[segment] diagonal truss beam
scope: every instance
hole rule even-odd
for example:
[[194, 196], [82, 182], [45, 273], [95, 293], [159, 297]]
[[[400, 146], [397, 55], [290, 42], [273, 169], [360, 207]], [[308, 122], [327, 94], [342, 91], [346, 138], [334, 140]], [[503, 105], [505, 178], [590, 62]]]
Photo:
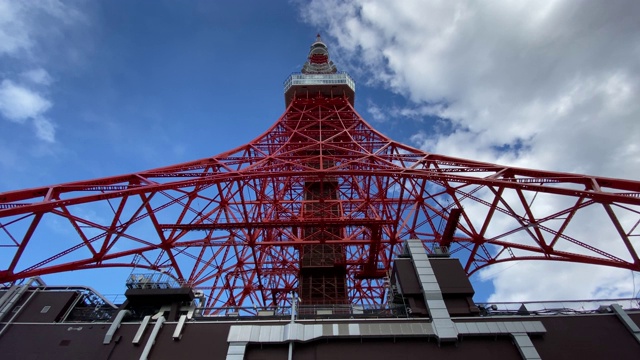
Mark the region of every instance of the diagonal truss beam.
[[[366, 123], [345, 98], [295, 98], [277, 122], [250, 143], [212, 157], [131, 174], [0, 193], [0, 282], [10, 282], [31, 276], [91, 268], [132, 267], [165, 271], [208, 294], [207, 305], [285, 304], [286, 294], [297, 287], [300, 244], [316, 245], [326, 243], [308, 236], [339, 231], [341, 238], [330, 241], [345, 248], [346, 281], [351, 302], [376, 305], [385, 301], [384, 275], [390, 269], [404, 239], [419, 238], [429, 252], [437, 245], [449, 245], [451, 253], [460, 258], [469, 274], [492, 264], [516, 260], [551, 260], [603, 265], [639, 271], [640, 182], [636, 181], [510, 167], [428, 153], [388, 139]], [[321, 198], [308, 197], [310, 184], [332, 184], [333, 193]], [[315, 209], [316, 216], [305, 216], [304, 208]]]

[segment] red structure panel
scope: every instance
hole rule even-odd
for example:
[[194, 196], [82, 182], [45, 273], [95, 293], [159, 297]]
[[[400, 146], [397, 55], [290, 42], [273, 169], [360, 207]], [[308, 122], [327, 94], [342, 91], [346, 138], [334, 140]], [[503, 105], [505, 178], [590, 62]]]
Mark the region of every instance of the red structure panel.
[[[405, 239], [420, 239], [428, 252], [440, 245], [448, 246], [451, 253], [461, 259], [468, 275], [491, 264], [515, 260], [550, 260], [596, 264], [640, 271], [637, 246], [633, 241], [640, 233], [640, 182], [634, 181], [509, 167], [428, 153], [394, 141], [374, 130], [352, 107], [353, 94], [335, 90], [332, 84], [316, 86], [313, 92], [295, 83], [288, 91], [292, 99], [282, 116], [264, 133], [246, 145], [209, 158], [131, 174], [9, 192], [0, 194], [0, 282], [11, 282], [33, 276], [66, 271], [108, 267], [133, 267], [166, 272], [184, 283], [207, 292], [207, 306], [286, 305], [291, 291], [315, 293], [320, 275], [328, 295], [321, 302], [372, 305], [386, 302], [385, 278]], [[596, 246], [581, 228], [587, 223], [595, 226], [611, 246]]]

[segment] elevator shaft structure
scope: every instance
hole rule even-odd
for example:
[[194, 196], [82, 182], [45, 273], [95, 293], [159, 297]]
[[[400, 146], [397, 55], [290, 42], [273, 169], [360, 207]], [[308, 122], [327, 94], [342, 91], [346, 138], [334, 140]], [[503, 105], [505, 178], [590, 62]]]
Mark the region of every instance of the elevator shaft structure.
[[427, 252], [448, 253], [460, 259], [468, 275], [490, 265], [516, 260], [558, 261], [600, 265], [640, 271], [638, 253], [640, 230], [640, 181], [509, 167], [424, 152], [390, 139], [375, 130], [354, 110], [355, 84], [349, 75], [336, 70], [320, 37], [313, 44], [301, 73], [291, 75], [285, 83], [286, 112], [265, 132], [247, 144], [212, 157], [131, 174], [0, 193], [0, 282], [9, 283], [36, 276], [85, 269], [131, 267], [139, 271], [160, 271], [206, 294], [206, 305], [212, 313], [223, 307], [256, 306], [288, 306], [295, 291], [305, 304], [325, 305], [346, 304], [377, 306], [386, 302], [389, 271], [405, 240], [419, 239]]
[[[319, 226], [302, 226], [302, 240], [308, 242], [318, 242], [317, 244], [303, 245], [299, 249], [298, 295], [309, 305], [349, 305], [346, 281], [346, 267], [345, 244], [334, 244], [345, 238], [343, 227], [331, 224], [344, 216], [337, 201], [338, 197], [339, 184], [336, 177], [326, 177], [305, 179], [303, 193], [304, 198], [303, 219], [319, 219]], [[336, 68], [329, 59], [327, 47], [319, 37], [312, 45], [307, 61], [303, 67], [301, 74], [293, 75], [285, 90], [285, 99], [291, 99], [315, 97], [328, 99], [350, 97], [354, 96], [354, 86], [346, 81], [348, 74], [337, 74]], [[323, 138], [342, 137], [339, 133], [325, 127], [330, 123], [339, 119], [332, 117], [323, 122], [317, 122], [307, 127], [304, 135], [313, 139], [319, 146], [300, 148], [296, 155], [306, 160], [306, 166], [319, 170], [329, 169], [335, 166], [335, 158], [346, 154], [342, 151], [321, 146]], [[302, 133], [292, 137], [292, 143], [304, 143], [305, 137]], [[296, 118], [289, 125], [296, 126]]]

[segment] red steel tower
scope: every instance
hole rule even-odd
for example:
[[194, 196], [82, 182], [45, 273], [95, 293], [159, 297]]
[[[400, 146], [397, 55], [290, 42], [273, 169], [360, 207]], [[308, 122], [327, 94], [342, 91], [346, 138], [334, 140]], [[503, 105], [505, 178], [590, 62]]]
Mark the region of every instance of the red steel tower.
[[292, 74], [284, 84], [286, 111], [266, 132], [247, 144], [213, 157], [131, 174], [9, 192], [0, 194], [0, 282], [12, 282], [38, 275], [93, 268], [126, 267], [163, 272], [196, 289], [204, 290], [208, 307], [287, 305], [293, 290], [308, 304], [352, 304], [373, 305], [386, 303], [386, 279], [395, 256], [402, 252], [403, 240], [420, 239], [428, 252], [449, 253], [459, 258], [468, 275], [491, 264], [514, 260], [549, 260], [595, 264], [640, 271], [637, 240], [640, 233], [640, 182], [635, 181], [516, 168], [428, 153], [394, 141], [373, 129], [354, 109], [355, 83], [347, 73], [337, 71], [320, 36], [313, 44], [301, 73]]

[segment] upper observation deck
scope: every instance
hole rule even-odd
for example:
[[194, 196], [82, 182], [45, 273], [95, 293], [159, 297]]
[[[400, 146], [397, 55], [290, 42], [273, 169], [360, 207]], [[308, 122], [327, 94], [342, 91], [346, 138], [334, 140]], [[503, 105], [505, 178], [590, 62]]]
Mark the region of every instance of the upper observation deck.
[[355, 81], [345, 72], [321, 74], [313, 74], [295, 73], [289, 76], [284, 83], [285, 104], [288, 105], [291, 101], [294, 95], [306, 97], [321, 94], [326, 97], [342, 96], [346, 96], [351, 104], [354, 105], [355, 93]]
[[351, 77], [345, 72], [338, 72], [336, 67], [330, 59], [328, 49], [318, 34], [315, 42], [311, 45], [307, 60], [303, 66], [300, 73], [295, 73], [288, 77], [284, 84], [285, 104], [287, 107], [294, 97], [313, 97], [319, 95], [326, 97], [346, 97], [352, 105], [354, 104], [355, 92], [355, 83]]

